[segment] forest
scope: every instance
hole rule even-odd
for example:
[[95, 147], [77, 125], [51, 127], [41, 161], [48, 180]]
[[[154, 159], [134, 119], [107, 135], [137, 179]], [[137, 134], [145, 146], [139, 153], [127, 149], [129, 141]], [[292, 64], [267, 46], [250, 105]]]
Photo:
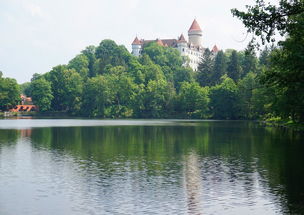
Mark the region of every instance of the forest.
[[[304, 17], [303, 13], [304, 7], [302, 1], [280, 1], [280, 5], [267, 5], [261, 0], [257, 0], [255, 6], [248, 6], [246, 12], [233, 9], [232, 14], [241, 20], [247, 28], [249, 33], [255, 34], [252, 41], [244, 51], [238, 51], [230, 49], [214, 53], [206, 49], [197, 71], [193, 71], [186, 63], [190, 60], [182, 57], [176, 49], [151, 43], [145, 46], [140, 57], [134, 57], [123, 45], [117, 45], [113, 40], [104, 40], [97, 46], [89, 46], [82, 51], [65, 65], [57, 65], [50, 71], [44, 74], [34, 74], [30, 82], [19, 85], [14, 79], [6, 78], [0, 73], [0, 110], [6, 110], [20, 101], [18, 96], [21, 91], [32, 98], [34, 103], [39, 106], [40, 112], [64, 112], [71, 115], [104, 118], [175, 118], [198, 119], [278, 119], [295, 122], [304, 122]], [[275, 45], [270, 45], [274, 40], [274, 36], [277, 31], [285, 38]], [[258, 47], [257, 37], [264, 45], [262, 49]]]

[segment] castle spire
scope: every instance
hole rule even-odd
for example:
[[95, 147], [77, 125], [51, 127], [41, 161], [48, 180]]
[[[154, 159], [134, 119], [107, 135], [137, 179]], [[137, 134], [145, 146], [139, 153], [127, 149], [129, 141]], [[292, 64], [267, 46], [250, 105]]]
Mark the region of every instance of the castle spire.
[[200, 26], [196, 20], [195, 18], [191, 26], [188, 31], [188, 32], [197, 31], [202, 31], [200, 27]]
[[183, 34], [182, 33], [177, 42], [180, 43], [187, 43], [187, 42]]
[[132, 45], [141, 45], [141, 43], [137, 36], [136, 37], [132, 43]]
[[193, 21], [191, 26], [188, 31], [189, 43], [196, 47], [202, 47], [202, 31], [197, 21], [196, 20], [195, 18], [194, 21]]

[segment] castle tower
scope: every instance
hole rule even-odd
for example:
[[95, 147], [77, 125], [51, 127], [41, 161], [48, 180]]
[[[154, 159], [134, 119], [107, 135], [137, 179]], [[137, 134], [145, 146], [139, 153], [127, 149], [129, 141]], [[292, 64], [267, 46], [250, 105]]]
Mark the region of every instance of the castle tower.
[[182, 33], [177, 42], [177, 48], [181, 54], [182, 55], [184, 55], [185, 51], [186, 53], [187, 47], [187, 41], [186, 41], [184, 36]]
[[189, 43], [193, 45], [194, 46], [198, 47], [202, 47], [202, 31], [197, 21], [196, 20], [195, 18], [189, 30], [188, 31]]
[[136, 37], [133, 42], [132, 45], [132, 53], [133, 55], [138, 57], [139, 56], [141, 55], [142, 45], [141, 41], [139, 40], [137, 36]]

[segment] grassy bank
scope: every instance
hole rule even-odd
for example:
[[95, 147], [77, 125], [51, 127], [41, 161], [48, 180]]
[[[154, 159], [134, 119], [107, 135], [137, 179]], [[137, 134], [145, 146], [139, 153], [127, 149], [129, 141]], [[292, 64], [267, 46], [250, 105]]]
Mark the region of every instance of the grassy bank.
[[266, 126], [279, 127], [287, 128], [292, 129], [297, 131], [301, 131], [304, 132], [304, 124], [302, 123], [295, 122], [291, 120], [286, 120], [282, 119], [279, 117], [270, 117], [272, 118], [268, 118], [262, 121], [262, 123], [266, 125]]

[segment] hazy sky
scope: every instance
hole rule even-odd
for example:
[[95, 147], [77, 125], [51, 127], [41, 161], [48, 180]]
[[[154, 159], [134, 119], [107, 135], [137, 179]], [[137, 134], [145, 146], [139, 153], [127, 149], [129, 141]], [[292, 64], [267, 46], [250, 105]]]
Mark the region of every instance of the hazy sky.
[[102, 39], [112, 39], [119, 44], [123, 44], [130, 50], [132, 42], [136, 35], [140, 38], [150, 39], [161, 38], [176, 38], [183, 32], [185, 36], [195, 16], [203, 31], [203, 46], [211, 48], [216, 43], [220, 49], [234, 48], [239, 50], [245, 48], [249, 38], [243, 41], [246, 36], [246, 31], [239, 20], [233, 18], [230, 12], [231, 7], [243, 9], [245, 4], [252, 4], [254, 0], [124, 0], [0, 0], [0, 69], [6, 77], [16, 78], [19, 83], [28, 82], [34, 73], [45, 73], [58, 64], [65, 64], [88, 45], [98, 45]]

